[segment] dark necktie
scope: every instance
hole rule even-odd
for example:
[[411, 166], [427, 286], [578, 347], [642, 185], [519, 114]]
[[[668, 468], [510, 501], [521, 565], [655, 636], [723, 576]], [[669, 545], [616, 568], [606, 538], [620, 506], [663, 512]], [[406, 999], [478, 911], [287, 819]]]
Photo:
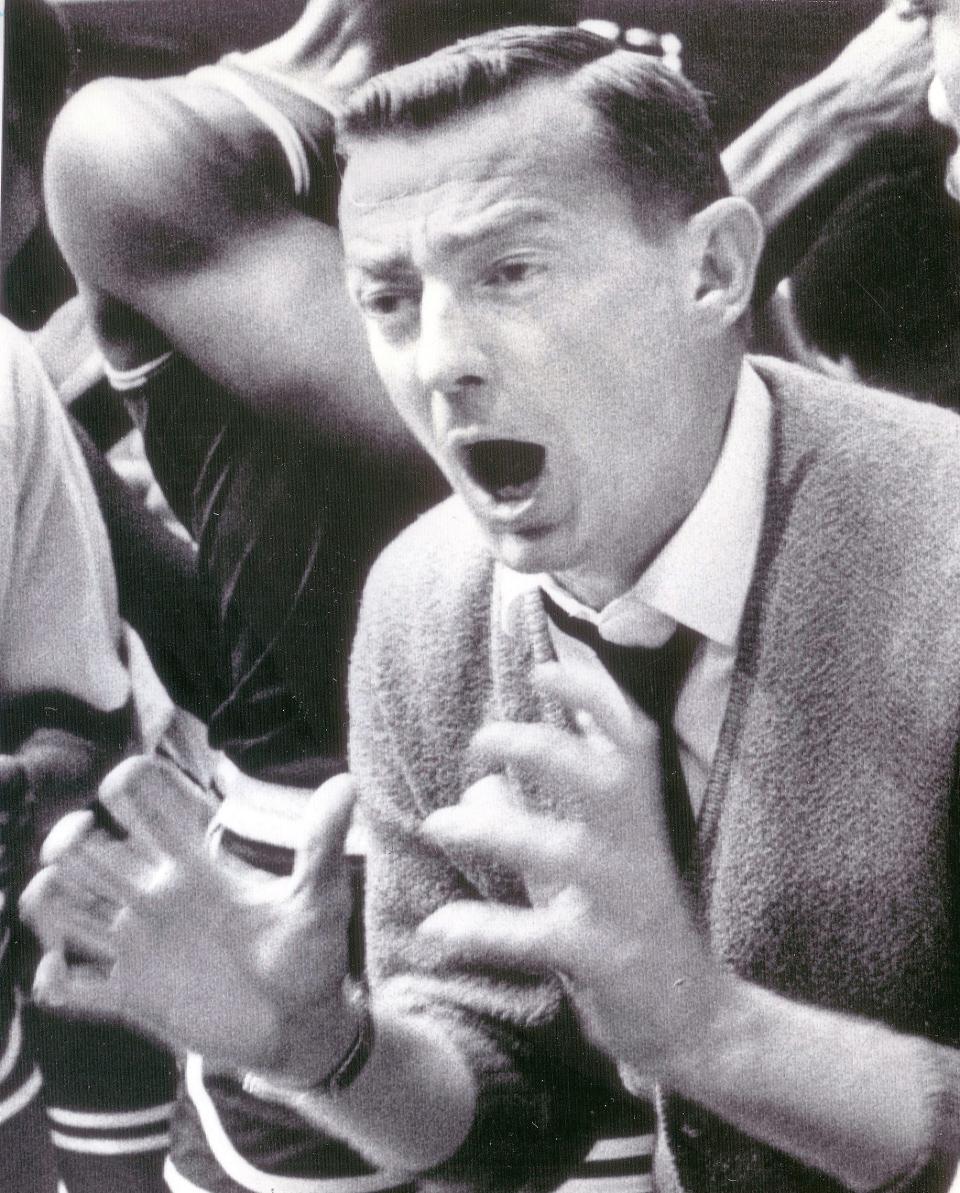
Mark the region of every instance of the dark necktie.
[[606, 641], [592, 622], [567, 614], [545, 592], [541, 592], [544, 607], [551, 622], [563, 633], [584, 643], [594, 652], [618, 684], [656, 724], [659, 730], [665, 809], [673, 852], [680, 872], [684, 872], [692, 860], [695, 836], [695, 824], [679, 756], [677, 736], [672, 722], [681, 686], [688, 672], [697, 641], [697, 634], [681, 625], [666, 643], [660, 647], [624, 646]]

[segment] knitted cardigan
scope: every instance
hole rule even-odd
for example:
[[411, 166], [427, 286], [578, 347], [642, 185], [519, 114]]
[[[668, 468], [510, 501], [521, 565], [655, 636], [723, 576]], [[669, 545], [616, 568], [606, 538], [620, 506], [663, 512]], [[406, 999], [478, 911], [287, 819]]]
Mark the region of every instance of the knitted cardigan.
[[[692, 883], [704, 930], [719, 962], [750, 981], [811, 1004], [862, 1015], [946, 1046], [947, 1071], [960, 1072], [953, 1049], [960, 1043], [955, 766], [960, 716], [960, 421], [953, 415], [855, 387], [839, 385], [779, 362], [757, 360], [773, 399], [773, 446], [760, 551], [745, 611], [726, 716], [698, 822], [698, 856]], [[381, 556], [365, 591], [351, 677], [351, 762], [372, 836], [367, 915], [370, 977], [395, 1004], [456, 1038], [477, 1069], [477, 1121], [463, 1149], [432, 1176], [477, 1187], [549, 1186], [568, 1171], [613, 1116], [623, 1123], [630, 1113], [612, 1067], [584, 1042], [556, 981], [442, 962], [415, 937], [416, 926], [436, 907], [461, 897], [524, 903], [520, 880], [475, 856], [449, 856], [420, 839], [417, 826], [433, 809], [456, 802], [476, 775], [465, 756], [471, 736], [489, 718], [560, 721], [560, 710], [539, 698], [530, 683], [533, 664], [553, 657], [545, 616], [535, 594], [510, 627], [502, 625], [496, 566], [465, 508], [454, 498], [423, 517]], [[670, 1158], [658, 1166], [657, 1187], [700, 1190], [831, 1190], [836, 1182], [733, 1130], [695, 1105], [664, 1095], [660, 1127]], [[532, 809], [573, 815], [569, 794], [527, 785], [522, 794]], [[910, 1188], [940, 1188], [931, 1166]]]

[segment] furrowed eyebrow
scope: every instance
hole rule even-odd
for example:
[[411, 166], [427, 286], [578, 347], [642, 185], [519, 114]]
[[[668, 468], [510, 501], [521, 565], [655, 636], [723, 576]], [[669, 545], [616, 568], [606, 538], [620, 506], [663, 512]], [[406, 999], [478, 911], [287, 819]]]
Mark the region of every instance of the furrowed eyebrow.
[[455, 252], [467, 250], [507, 236], [518, 231], [535, 232], [548, 227], [554, 222], [548, 212], [536, 207], [521, 207], [502, 212], [486, 212], [472, 220], [466, 220], [459, 226], [432, 237], [434, 249], [441, 252]]
[[[431, 252], [445, 256], [466, 253], [517, 233], [536, 234], [555, 225], [555, 217], [538, 205], [524, 205], [512, 203], [504, 210], [488, 210], [474, 217], [465, 217], [455, 226], [441, 231], [431, 232], [428, 237]], [[384, 281], [406, 281], [417, 274], [417, 269], [405, 251], [385, 249], [381, 252], [361, 241], [352, 248], [347, 248], [345, 263], [347, 273]]]
[[368, 252], [358, 252], [352, 255], [348, 254], [345, 262], [347, 274], [361, 274], [366, 277], [387, 281], [407, 281], [415, 272], [410, 259], [403, 253], [392, 253], [381, 256]]

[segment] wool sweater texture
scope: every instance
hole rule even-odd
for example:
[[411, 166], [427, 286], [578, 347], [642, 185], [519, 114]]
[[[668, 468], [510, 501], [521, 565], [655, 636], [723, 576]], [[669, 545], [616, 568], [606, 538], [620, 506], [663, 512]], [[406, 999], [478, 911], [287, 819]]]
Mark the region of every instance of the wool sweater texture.
[[[946, 1125], [960, 1104], [956, 766], [960, 705], [960, 420], [948, 413], [823, 379], [777, 361], [754, 360], [774, 400], [773, 443], [760, 552], [742, 624], [732, 690], [697, 826], [697, 858], [689, 878], [703, 929], [720, 964], [751, 982], [808, 1004], [863, 1016], [933, 1043], [932, 1135], [908, 1188], [946, 1188], [936, 1161], [938, 1148], [953, 1151]], [[631, 1104], [610, 1062], [585, 1043], [557, 981], [444, 962], [416, 938], [416, 926], [436, 908], [456, 898], [525, 902], [520, 880], [477, 856], [448, 856], [421, 838], [418, 825], [435, 808], [455, 803], [477, 775], [466, 758], [475, 729], [491, 719], [562, 722], [562, 713], [533, 690], [532, 667], [553, 657], [545, 616], [536, 594], [503, 626], [495, 563], [465, 508], [454, 498], [418, 520], [378, 560], [364, 596], [351, 676], [351, 760], [371, 834], [367, 918], [370, 977], [396, 1005], [457, 1040], [478, 1074], [478, 1114], [465, 1146], [431, 1177], [497, 1189], [555, 1184], [611, 1122], [628, 1123]], [[754, 1140], [666, 1091], [661, 1101], [659, 1190], [838, 1190], [832, 1179]], [[532, 809], [565, 818], [578, 813], [570, 794], [524, 783], [523, 798]]]

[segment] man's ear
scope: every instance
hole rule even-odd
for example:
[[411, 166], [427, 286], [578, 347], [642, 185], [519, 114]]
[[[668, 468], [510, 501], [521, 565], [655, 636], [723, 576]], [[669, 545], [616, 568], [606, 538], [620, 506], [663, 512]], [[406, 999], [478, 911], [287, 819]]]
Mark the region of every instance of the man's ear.
[[752, 299], [755, 275], [764, 240], [762, 224], [753, 207], [744, 199], [737, 197], [723, 197], [690, 217], [687, 228], [691, 253], [690, 296], [698, 314], [718, 330], [734, 325], [747, 309]]

